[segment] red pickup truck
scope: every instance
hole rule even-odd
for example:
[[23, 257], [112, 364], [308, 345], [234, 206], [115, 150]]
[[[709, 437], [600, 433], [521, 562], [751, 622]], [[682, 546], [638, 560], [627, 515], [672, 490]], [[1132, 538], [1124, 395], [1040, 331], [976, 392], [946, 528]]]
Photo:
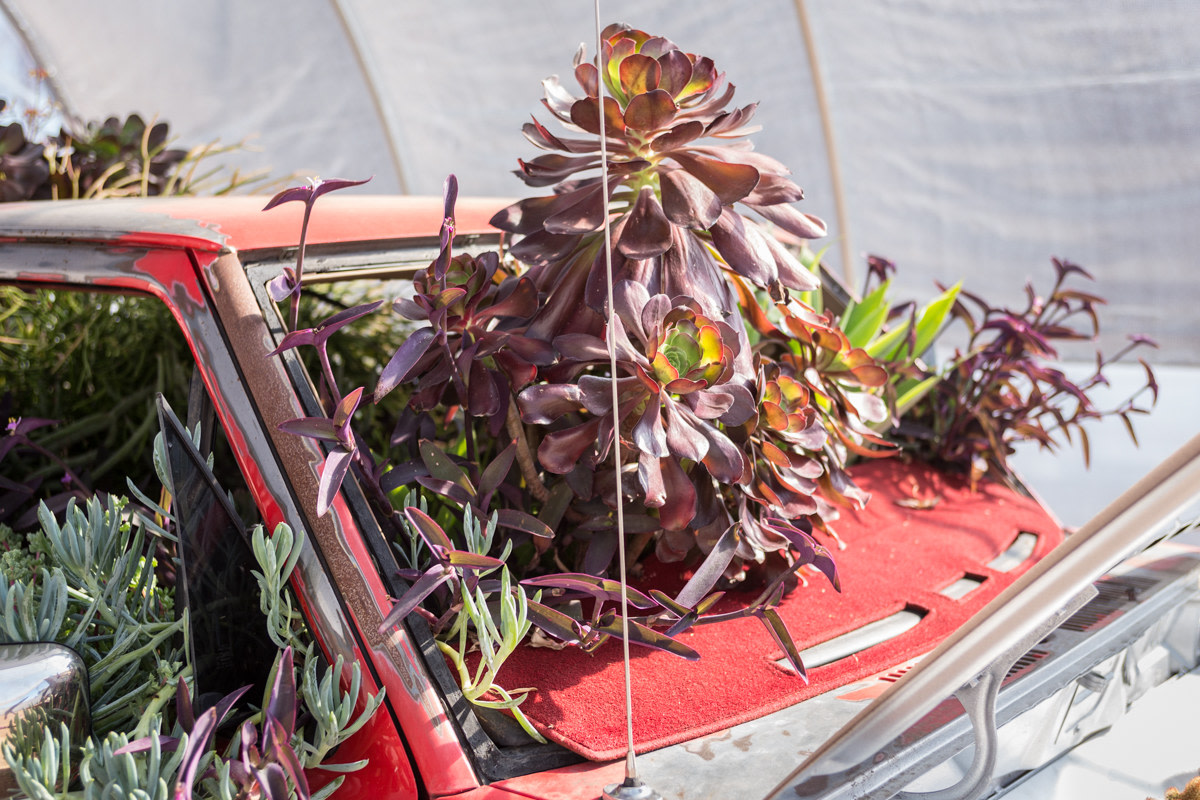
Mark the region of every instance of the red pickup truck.
[[[314, 386], [294, 353], [268, 358], [284, 334], [280, 314], [266, 286], [293, 259], [301, 209], [294, 203], [263, 215], [259, 198], [225, 198], [41, 203], [0, 206], [0, 285], [149, 296], [167, 305], [186, 338], [205, 391], [193, 395], [189, 418], [212, 418], [236, 460], [236, 469], [218, 478], [243, 482], [268, 530], [283, 521], [308, 533], [292, 584], [310, 628], [330, 662], [340, 656], [362, 667], [365, 691], [386, 690], [386, 701], [367, 726], [343, 745], [338, 760], [370, 759], [366, 768], [348, 775], [339, 797], [592, 799], [625, 776], [623, 760], [590, 761], [559, 743], [540, 744], [499, 730], [465, 700], [423, 621], [416, 615], [383, 636], [379, 625], [404, 589], [394, 554], [354, 480], [346, 480], [327, 515], [315, 513], [322, 453], [313, 441], [279, 431], [281, 422], [318, 412]], [[1145, 504], [1166, 506], [1145, 487], [1119, 510], [1140, 513], [1117, 544], [1104, 544], [1105, 525], [1096, 524], [1033, 568], [1026, 540], [1007, 542], [991, 561], [957, 566], [963, 578], [1025, 573], [931, 659], [916, 664], [936, 640], [915, 652], [894, 646], [912, 627], [892, 606], [862, 613], [890, 624], [826, 637], [810, 631], [826, 654], [809, 665], [876, 664], [867, 674], [846, 668], [847, 683], [754, 720], [743, 714], [726, 728], [655, 749], [640, 758], [642, 776], [666, 797], [889, 797], [938, 762], [967, 752], [973, 728], [964, 714], [935, 707], [940, 699], [984, 673], [997, 685], [981, 702], [973, 736], [992, 742], [990, 764], [972, 767], [971, 797], [1000, 791], [1017, 774], [1037, 767], [1111, 721], [1110, 704], [1094, 702], [1119, 690], [1129, 699], [1169, 675], [1196, 667], [1195, 589], [1200, 563], [1194, 552], [1177, 547], [1102, 580], [1101, 596], [1083, 609], [1095, 621], [1055, 635], [1043, 619], [1064, 606], [1117, 561], [1157, 535], [1162, 521], [1141, 511]], [[436, 257], [442, 208], [440, 199], [333, 197], [323, 203], [309, 230], [305, 283], [404, 280]], [[1011, 721], [1052, 701], [1074, 708], [1071, 728], [1031, 755], [1003, 738]], [[457, 247], [492, 247], [500, 237], [486, 222], [502, 202], [463, 199], [457, 207]], [[1171, 513], [1190, 501], [1195, 486], [1195, 445], [1163, 474], [1192, 482], [1171, 488]], [[1160, 640], [1176, 643], [1150, 674], [1131, 667]], [[924, 587], [913, 575], [912, 594], [972, 592], [970, 581]], [[810, 771], [796, 776], [793, 771], [816, 752]], [[1007, 626], [1015, 637], [1007, 640], [988, 624]]]

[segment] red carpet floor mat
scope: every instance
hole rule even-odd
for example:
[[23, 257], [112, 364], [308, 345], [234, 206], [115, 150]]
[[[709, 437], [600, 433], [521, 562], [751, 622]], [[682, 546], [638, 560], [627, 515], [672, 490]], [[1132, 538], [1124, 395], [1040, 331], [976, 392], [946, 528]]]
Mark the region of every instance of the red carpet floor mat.
[[[861, 465], [852, 470], [857, 484], [874, 495], [862, 512], [846, 512], [835, 526], [848, 548], [834, 553], [844, 591], [837, 593], [820, 574], [785, 598], [779, 611], [802, 650], [908, 608], [923, 615], [919, 623], [899, 636], [829, 664], [808, 669], [808, 683], [778, 661], [784, 656], [760, 622], [749, 618], [697, 627], [680, 637], [702, 655], [696, 663], [637, 646], [630, 648], [636, 748], [639, 753], [716, 732], [874, 674], [928, 651], [1061, 541], [1061, 528], [1036, 502], [994, 484], [984, 484], [973, 494], [959, 478], [943, 475], [924, 465], [888, 460]], [[572, 649], [520, 648], [501, 669], [499, 683], [507, 688], [538, 687], [521, 706], [524, 713], [546, 737], [594, 761], [621, 758], [625, 750], [624, 695], [620, 642], [610, 640], [591, 655]], [[1012, 546], [1022, 531], [1037, 535], [1030, 555], [1005, 571], [987, 566]], [[956, 600], [939, 592], [965, 576], [982, 581], [978, 587]], [[753, 599], [758, 591], [746, 591], [744, 598], [731, 591], [715, 610], [732, 610]], [[670, 593], [687, 579], [672, 564], [659, 587]]]

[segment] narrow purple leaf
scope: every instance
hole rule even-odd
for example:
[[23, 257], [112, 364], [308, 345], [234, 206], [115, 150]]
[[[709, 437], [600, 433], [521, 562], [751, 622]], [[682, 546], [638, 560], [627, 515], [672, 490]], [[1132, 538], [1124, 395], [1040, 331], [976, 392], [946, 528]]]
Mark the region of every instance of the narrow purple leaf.
[[[291, 744], [292, 732], [286, 729], [281, 722], [268, 716], [265, 724], [264, 751], [275, 763], [268, 764], [266, 770], [268, 774], [272, 773], [271, 767], [281, 768], [291, 780], [296, 789], [296, 798], [305, 799], [311, 796], [303, 764]], [[286, 786], [286, 781], [281, 781], [282, 785]]]
[[305, 417], [289, 420], [279, 424], [279, 430], [289, 433], [319, 439], [325, 441], [338, 441], [338, 432], [333, 423], [329, 419], [321, 417]]
[[409, 320], [427, 320], [429, 309], [412, 299], [402, 297], [398, 297], [393, 302], [392, 307], [395, 312]]
[[653, 599], [663, 608], [673, 613], [677, 616], [682, 616], [688, 613], [691, 609], [686, 606], [679, 603], [660, 590], [656, 589], [651, 589], [648, 594]]
[[483, 471], [480, 477], [478, 493], [481, 497], [485, 497], [497, 489], [509, 472], [515, 459], [516, 449], [516, 442], [514, 441], [496, 456]]
[[404, 619], [427, 597], [440, 585], [454, 577], [454, 571], [440, 564], [435, 564], [419, 578], [397, 602], [382, 621], [379, 627], [379, 633], [384, 636], [393, 627], [398, 624]]
[[422, 486], [448, 499], [461, 506], [470, 505], [474, 500], [474, 496], [455, 483], [430, 476], [419, 476], [415, 479]]
[[266, 355], [270, 356], [277, 355], [287, 350], [304, 345], [316, 345], [316, 336], [313, 330], [307, 328], [287, 333], [280, 342], [280, 345]]
[[418, 533], [431, 547], [440, 549], [442, 551], [453, 549], [453, 543], [438, 523], [417, 508], [410, 506], [404, 509], [405, 517]]
[[780, 648], [786, 655], [800, 677], [807, 684], [808, 680], [805, 668], [798, 650], [783, 620], [774, 608], [767, 607], [757, 610], [754, 614], [765, 626]]
[[253, 686], [248, 684], [226, 695], [214, 706], [216, 713], [218, 726], [224, 721], [236, 703]]
[[443, 202], [444, 218], [449, 219], [453, 217], [458, 194], [458, 183], [456, 175], [452, 173], [447, 175], [443, 185]]
[[493, 557], [460, 550], [447, 550], [444, 554], [446, 562], [452, 566], [467, 569], [481, 570], [486, 569], [494, 569], [504, 565], [503, 561]]
[[[621, 584], [617, 581], [581, 573], [556, 573], [522, 580], [521, 585], [542, 588], [558, 588], [585, 593], [593, 597], [616, 601], [621, 598]], [[626, 586], [629, 604], [643, 610], [652, 608], [657, 604], [638, 589]]]
[[374, 401], [377, 403], [401, 383], [409, 378], [409, 373], [425, 354], [436, 337], [432, 327], [423, 327], [413, 332], [397, 350], [381, 373], [374, 394]]
[[[628, 639], [631, 644], [636, 644], [671, 653], [690, 661], [700, 660], [700, 654], [689, 646], [660, 632], [632, 620], [627, 620], [628, 626]], [[619, 618], [606, 624], [596, 625], [597, 629], [618, 639], [622, 637], [623, 628]]]
[[334, 426], [339, 432], [339, 439], [346, 443], [341, 434], [349, 422], [357, 408], [363, 392], [363, 387], [358, 387], [346, 395], [338, 404], [334, 411], [332, 422]]
[[267, 211], [287, 202], [299, 201], [307, 203], [312, 193], [312, 183], [307, 183], [304, 185], [285, 189], [276, 194], [264, 207], [261, 211]]
[[497, 524], [502, 527], [521, 531], [542, 538], [553, 538], [554, 530], [540, 520], [525, 512], [515, 509], [501, 509], [497, 512]]
[[566, 615], [540, 603], [530, 600], [527, 605], [529, 617], [534, 625], [546, 633], [568, 644], [580, 644], [586, 634], [581, 623]]
[[216, 709], [210, 708], [198, 718], [189, 737], [173, 789], [173, 797], [177, 800], [191, 800], [193, 787], [199, 765], [208, 750], [209, 742], [216, 727]]
[[180, 740], [173, 737], [160, 735], [144, 737], [131, 741], [114, 751], [114, 755], [142, 753], [150, 750], [156, 741], [162, 752], [172, 752], [178, 749]]
[[294, 731], [296, 718], [297, 699], [295, 682], [293, 653], [291, 647], [286, 647], [281, 653], [270, 681], [266, 705], [267, 717], [280, 723], [288, 739]]
[[322, 195], [330, 192], [364, 184], [370, 181], [374, 177], [372, 176], [365, 179], [358, 180], [342, 179], [327, 179], [318, 181], [312, 193], [312, 200], [314, 201]]
[[348, 324], [375, 311], [384, 302], [380, 300], [343, 310], [329, 317], [315, 327], [314, 332], [318, 339], [327, 339], [336, 331]]
[[738, 525], [735, 523], [727, 528], [703, 562], [681, 590], [675, 599], [676, 603], [687, 608], [693, 608], [710, 592], [732, 561], [738, 545]]
[[459, 486], [473, 498], [478, 493], [464, 470], [460, 467], [443, 451], [433, 442], [429, 440], [420, 440], [419, 449], [422, 460], [434, 478], [451, 482]]
[[[289, 800], [289, 791], [286, 779], [286, 774], [283, 767], [276, 763], [269, 763], [262, 769], [253, 770], [254, 777], [262, 791], [262, 797], [268, 800]], [[307, 794], [302, 794], [298, 797], [305, 798]]]
[[318, 516], [323, 516], [331, 506], [333, 499], [341, 485], [352, 460], [354, 453], [339, 446], [331, 451], [326, 458], [319, 483], [316, 510]]

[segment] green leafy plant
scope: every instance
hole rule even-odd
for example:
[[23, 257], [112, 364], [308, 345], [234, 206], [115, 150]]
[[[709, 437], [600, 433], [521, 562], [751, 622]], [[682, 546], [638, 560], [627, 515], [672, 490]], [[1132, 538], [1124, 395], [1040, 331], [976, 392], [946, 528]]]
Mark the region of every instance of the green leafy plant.
[[[523, 587], [513, 583], [508, 569], [501, 563], [498, 567], [478, 573], [479, 581], [459, 581], [457, 604], [461, 607], [451, 618], [451, 624], [437, 639], [438, 648], [451, 661], [457, 672], [464, 697], [476, 705], [509, 711], [530, 737], [539, 742], [545, 741], [522, 714], [519, 706], [531, 689], [526, 688], [507, 690], [497, 683], [498, 674], [505, 661], [522, 642], [530, 631], [529, 600]], [[462, 525], [468, 552], [483, 554], [490, 552], [497, 529], [497, 514], [493, 515], [484, 528], [467, 507]], [[478, 652], [478, 664], [473, 672], [468, 665], [468, 653]], [[509, 552], [500, 552], [499, 561], [503, 562]], [[541, 592], [536, 592], [532, 601], [541, 600]], [[490, 692], [500, 699], [486, 699]], [[500, 577], [488, 580], [488, 575], [493, 573]]]
[[[173, 619], [173, 590], [156, 583], [153, 540], [171, 529], [170, 513], [136, 489], [135, 493], [164, 523], [129, 518], [124, 500], [91, 498], [81, 509], [72, 501], [61, 525], [44, 504], [40, 511], [41, 531], [26, 535], [23, 547], [10, 529], [0, 526], [0, 539], [10, 546], [0, 559], [1, 641], [57, 641], [77, 648], [89, 668], [93, 737], [73, 745], [67, 727], [42, 726], [6, 744], [4, 754], [22, 791], [33, 798], [130, 796], [177, 797], [181, 791], [202, 797], [227, 798], [257, 793], [270, 798], [326, 798], [343, 782], [341, 776], [315, 793], [309, 789], [304, 769], [346, 772], [361, 768], [366, 762], [326, 763], [336, 746], [361, 728], [382, 703], [382, 693], [366, 699], [359, 714], [354, 714], [362, 683], [357, 663], [347, 672], [341, 658], [325, 669], [286, 586], [303, 546], [303, 537], [282, 524], [268, 537], [260, 525], [251, 533], [266, 632], [281, 650], [258, 711], [248, 716], [231, 741], [216, 741], [215, 729], [249, 687], [242, 688], [197, 717], [187, 683], [192, 669], [186, 658], [187, 615]], [[71, 791], [71, 755], [78, 751], [80, 791]], [[163, 466], [162, 439], [156, 441], [156, 464]]]
[[[150, 298], [44, 290], [30, 293], [15, 287], [0, 287], [0, 440], [0, 520], [26, 531], [37, 525], [36, 505], [44, 500], [55, 514], [61, 514], [70, 498], [83, 501], [94, 492], [124, 493], [126, 476], [146, 486], [155, 478], [148, 459], [157, 425], [153, 400], [157, 391], [179, 404], [186, 400], [192, 359], [186, 343], [166, 306]], [[154, 341], [155, 347], [130, 346], [138, 340]]]
[[[950, 313], [960, 293], [961, 284], [955, 284], [918, 309], [917, 302], [911, 301], [896, 305], [890, 299], [892, 263], [872, 255], [868, 259], [868, 279], [862, 298], [849, 303], [837, 318], [852, 348], [861, 348], [869, 355], [886, 364], [889, 374], [886, 396], [891, 405], [891, 423], [897, 422], [941, 380], [938, 374], [931, 374], [923, 361], [951, 318]], [[878, 285], [871, 288], [872, 279], [877, 279]]]
[[154, 541], [144, 526], [134, 524], [124, 515], [125, 503], [111, 497], [102, 500], [94, 497], [81, 506], [70, 500], [62, 525], [44, 504], [39, 512], [41, 531], [27, 535], [23, 546], [9, 537], [12, 548], [25, 550], [26, 560], [10, 555], [0, 562], [0, 601], [4, 614], [0, 635], [3, 642], [56, 641], [78, 650], [88, 666], [93, 726], [99, 732], [134, 728], [142, 709], [156, 705], [164, 681], [169, 683], [187, 671], [180, 638], [186, 622], [175, 618], [173, 588], [159, 585], [154, 572]]

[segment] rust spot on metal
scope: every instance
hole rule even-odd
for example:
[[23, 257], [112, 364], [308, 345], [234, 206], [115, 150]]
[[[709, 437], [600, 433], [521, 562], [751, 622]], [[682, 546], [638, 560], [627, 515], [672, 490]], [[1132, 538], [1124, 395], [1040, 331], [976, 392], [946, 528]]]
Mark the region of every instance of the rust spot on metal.
[[726, 741], [732, 738], [732, 732], [727, 730], [720, 733], [710, 735], [686, 744], [684, 748], [686, 752], [696, 755], [707, 761], [712, 761], [716, 756], [713, 750], [713, 745], [716, 743]]

